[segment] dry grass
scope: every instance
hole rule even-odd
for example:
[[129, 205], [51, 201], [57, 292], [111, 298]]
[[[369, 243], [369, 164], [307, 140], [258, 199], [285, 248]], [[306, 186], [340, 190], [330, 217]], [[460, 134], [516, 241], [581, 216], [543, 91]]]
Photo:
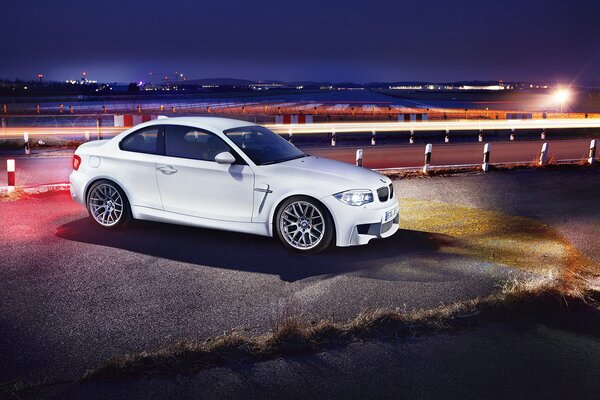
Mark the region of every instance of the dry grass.
[[[600, 162], [590, 166], [586, 160], [582, 160], [568, 163], [562, 162], [556, 162], [552, 156], [542, 167], [538, 165], [538, 158], [528, 163], [521, 163], [497, 165], [489, 165], [489, 172], [496, 172], [522, 170], [524, 171], [539, 170], [559, 171], [570, 170], [592, 169], [596, 170], [600, 169]], [[484, 174], [480, 165], [475, 166], [456, 167], [440, 168], [434, 168], [427, 173], [423, 173], [421, 169], [401, 170], [391, 170], [379, 171], [392, 179], [410, 179], [427, 178], [443, 176], [452, 176], [470, 174]]]
[[0, 192], [0, 202], [7, 202], [20, 200], [25, 199], [31, 197], [21, 188], [15, 188], [14, 190], [10, 191], [4, 191]]
[[56, 382], [52, 383], [46, 380], [37, 382], [33, 382], [23, 379], [17, 379], [17, 380], [0, 383], [0, 399], [20, 399], [31, 396], [39, 392], [45, 388], [53, 385], [62, 383], [64, 382]]
[[234, 333], [216, 337], [203, 343], [187, 340], [175, 342], [153, 351], [138, 352], [114, 357], [85, 375], [84, 379], [115, 377], [131, 377], [188, 374], [210, 367], [235, 362], [264, 360], [292, 354], [306, 354], [354, 342], [376, 338], [398, 340], [443, 332], [457, 332], [494, 322], [503, 322], [524, 318], [554, 326], [582, 331], [596, 335], [600, 332], [600, 290], [582, 278], [579, 286], [575, 291], [572, 283], [553, 278], [508, 283], [499, 294], [442, 306], [432, 309], [407, 312], [399, 310], [374, 310], [360, 314], [352, 320], [342, 323], [323, 320], [309, 325], [298, 318], [286, 316], [267, 335], [249, 337]]
[[400, 225], [405, 229], [433, 234], [438, 252], [448, 254], [459, 255], [496, 264], [501, 264], [524, 271], [535, 273], [536, 275], [557, 277], [564, 282], [573, 282], [574, 287], [579, 285], [578, 276], [592, 276], [600, 271], [600, 265], [588, 258], [554, 228], [537, 219], [490, 210], [478, 209], [445, 203], [405, 198], [400, 198], [400, 207], [403, 211], [400, 217]]

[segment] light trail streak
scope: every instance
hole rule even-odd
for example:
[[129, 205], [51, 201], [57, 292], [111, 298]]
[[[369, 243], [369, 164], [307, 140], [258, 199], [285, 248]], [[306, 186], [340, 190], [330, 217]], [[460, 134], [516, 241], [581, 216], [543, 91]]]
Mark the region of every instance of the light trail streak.
[[536, 120], [532, 119], [516, 120], [475, 120], [433, 121], [395, 122], [347, 122], [279, 125], [275, 124], [267, 124], [266, 127], [278, 133], [285, 134], [291, 132], [295, 134], [325, 133], [334, 131], [338, 133], [350, 133], [369, 132], [373, 130], [377, 132], [401, 132], [420, 131], [443, 131], [447, 130], [454, 131], [502, 130], [543, 129], [565, 129], [588, 128], [600, 128], [600, 119], [584, 118], [582, 119], [554, 119]]
[[[280, 134], [316, 134], [329, 133], [333, 131], [337, 133], [369, 133], [374, 132], [447, 131], [512, 130], [563, 129], [600, 128], [600, 118], [588, 118], [578, 119], [566, 118], [568, 119], [524, 120], [469, 120], [437, 121], [391, 122], [349, 122], [298, 124], [265, 124], [266, 127]], [[129, 128], [125, 127], [73, 127], [31, 127], [12, 127], [0, 128], [0, 139], [14, 139], [23, 138], [24, 132], [28, 132], [30, 137], [41, 136], [85, 136], [86, 132], [91, 135], [96, 135], [100, 132], [104, 136], [108, 137], [113, 136]], [[164, 124], [168, 124], [168, 119], [163, 119]]]

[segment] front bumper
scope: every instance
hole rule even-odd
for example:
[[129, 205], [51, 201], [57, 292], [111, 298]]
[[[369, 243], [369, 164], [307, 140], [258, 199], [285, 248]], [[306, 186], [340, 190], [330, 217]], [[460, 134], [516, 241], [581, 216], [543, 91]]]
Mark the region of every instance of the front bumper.
[[[340, 247], [353, 246], [366, 244], [373, 239], [390, 237], [399, 230], [399, 204], [397, 198], [393, 198], [384, 203], [371, 203], [367, 205], [357, 207], [347, 205], [331, 196], [322, 200], [332, 213], [336, 228], [336, 245]], [[385, 220], [386, 213], [397, 209], [398, 213], [393, 218], [388, 221]]]

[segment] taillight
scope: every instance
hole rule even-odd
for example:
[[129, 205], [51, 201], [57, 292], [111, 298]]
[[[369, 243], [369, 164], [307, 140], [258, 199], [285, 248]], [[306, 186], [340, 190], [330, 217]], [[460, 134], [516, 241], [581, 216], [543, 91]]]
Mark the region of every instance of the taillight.
[[73, 170], [76, 171], [78, 170], [81, 164], [81, 157], [77, 155], [73, 155], [72, 164]]

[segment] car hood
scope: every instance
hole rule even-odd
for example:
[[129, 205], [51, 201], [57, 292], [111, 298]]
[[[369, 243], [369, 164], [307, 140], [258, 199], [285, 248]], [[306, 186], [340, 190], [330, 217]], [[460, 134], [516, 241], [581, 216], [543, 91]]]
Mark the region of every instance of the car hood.
[[351, 189], [376, 189], [390, 184], [391, 180], [385, 176], [369, 169], [355, 166], [351, 164], [314, 156], [309, 156], [305, 157], [268, 166], [270, 172], [279, 175], [288, 179], [293, 179], [297, 183], [303, 182], [313, 187], [320, 186], [324, 189], [324, 195]]

